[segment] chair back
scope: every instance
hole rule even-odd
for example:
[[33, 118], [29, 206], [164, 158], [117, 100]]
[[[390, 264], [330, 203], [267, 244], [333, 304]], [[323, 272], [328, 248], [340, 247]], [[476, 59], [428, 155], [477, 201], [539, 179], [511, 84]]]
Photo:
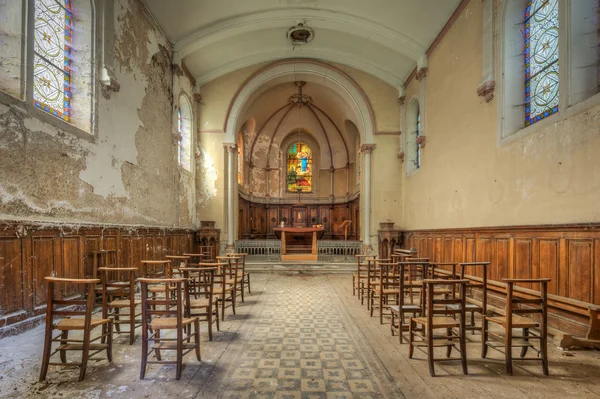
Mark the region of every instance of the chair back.
[[230, 253], [226, 255], [229, 257], [235, 258], [236, 257], [240, 258], [238, 269], [242, 269], [237, 271], [241, 271], [240, 276], [242, 276], [245, 272], [246, 258], [248, 254], [246, 253]]
[[186, 256], [190, 258], [188, 262], [188, 267], [190, 263], [200, 263], [204, 261], [204, 259], [208, 259], [209, 256], [201, 252], [197, 253], [184, 253], [183, 256]]
[[[471, 279], [470, 278], [467, 287], [469, 292], [466, 298], [467, 302], [481, 305], [483, 314], [485, 314], [487, 310], [487, 298], [488, 276], [488, 267], [491, 262], [471, 262], [467, 263], [458, 263], [458, 271], [455, 276], [455, 278], [465, 279], [467, 277], [473, 276], [482, 278], [481, 283]], [[473, 288], [481, 289], [482, 297], [481, 303], [473, 297]]]
[[[185, 279], [181, 278], [139, 278], [138, 281], [141, 286], [141, 295], [142, 311], [143, 331], [148, 331], [150, 324], [154, 318], [167, 317], [177, 317], [177, 326], [181, 328], [182, 322], [183, 303], [182, 292]], [[155, 298], [149, 295], [148, 287], [158, 284], [164, 284], [166, 295]]]
[[158, 279], [165, 278], [170, 278], [171, 276], [170, 268], [171, 262], [170, 260], [141, 260], [141, 270], [142, 278]]
[[187, 267], [188, 263], [190, 260], [189, 256], [167, 255], [164, 257], [170, 261], [171, 277], [181, 277], [182, 275], [179, 269], [182, 267]]
[[224, 268], [225, 272], [225, 277], [233, 281], [234, 286], [237, 285], [239, 276], [238, 277], [239, 265], [241, 257], [235, 256], [227, 256]]
[[[507, 284], [507, 294], [505, 311], [506, 315], [507, 329], [512, 325], [512, 318], [513, 314], [523, 315], [528, 314], [540, 314], [541, 318], [540, 328], [542, 337], [547, 335], [547, 307], [548, 283], [552, 280], [549, 278], [527, 279], [508, 279], [504, 278], [501, 280]], [[531, 294], [531, 290], [524, 292], [522, 288], [516, 287], [515, 284], [524, 284], [539, 285], [540, 291], [535, 294]], [[515, 295], [515, 291], [523, 293], [520, 295]]]
[[[77, 279], [50, 277], [45, 277], [47, 284], [47, 299], [46, 322], [52, 324], [55, 316], [65, 317], [80, 316], [84, 316], [84, 331], [89, 331], [91, 328], [92, 311], [94, 310], [95, 296], [95, 286], [100, 283], [100, 279]], [[84, 293], [77, 295], [66, 298], [61, 295], [57, 286], [76, 286], [78, 291]]]
[[[466, 295], [466, 285], [470, 281], [459, 279], [427, 279], [423, 280], [424, 288], [424, 294], [426, 297], [426, 314], [428, 319], [429, 325], [432, 325], [432, 318], [436, 315], [451, 315], [460, 314], [461, 327], [465, 327]], [[439, 286], [445, 287], [452, 286], [454, 291], [457, 291], [457, 295], [453, 298], [437, 297], [436, 299], [435, 288]], [[454, 306], [447, 306], [449, 305], [456, 305]]]
[[364, 255], [358, 254], [357, 256], [356, 254], [357, 262], [357, 275], [359, 278], [367, 275], [368, 267], [367, 259], [372, 259], [376, 257], [375, 255]]
[[[114, 296], [116, 295], [121, 296], [125, 295], [130, 296], [130, 298], [133, 305], [134, 300], [135, 284], [135, 273], [138, 269], [134, 267], [128, 268], [112, 268], [104, 267], [99, 269], [101, 277], [103, 304], [103, 308], [109, 297], [108, 293], [109, 289], [113, 288], [111, 295]], [[129, 289], [129, 294], [124, 293]]]
[[395, 288], [397, 285], [397, 281], [400, 277], [399, 270], [399, 266], [397, 263], [387, 262], [378, 263], [379, 271], [379, 282], [380, 280], [379, 290], [382, 294], [384, 289]]
[[180, 269], [183, 274], [185, 280], [184, 289], [186, 302], [188, 305], [192, 296], [196, 299], [200, 297], [208, 298], [211, 304], [213, 296], [215, 280], [215, 274], [217, 271], [217, 267], [192, 267], [188, 268], [182, 268]]

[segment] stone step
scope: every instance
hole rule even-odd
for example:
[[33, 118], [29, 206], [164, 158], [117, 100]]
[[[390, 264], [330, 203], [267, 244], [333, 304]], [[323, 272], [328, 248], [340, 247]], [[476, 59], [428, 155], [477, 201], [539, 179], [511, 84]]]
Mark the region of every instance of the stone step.
[[350, 274], [356, 271], [356, 263], [331, 263], [314, 261], [280, 262], [246, 262], [246, 271], [253, 273], [304, 273], [327, 274]]

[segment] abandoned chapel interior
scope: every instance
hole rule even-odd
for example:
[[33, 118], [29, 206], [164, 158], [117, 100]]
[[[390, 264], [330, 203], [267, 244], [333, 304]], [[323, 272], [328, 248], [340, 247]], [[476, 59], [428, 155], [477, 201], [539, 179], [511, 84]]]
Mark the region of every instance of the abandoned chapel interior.
[[0, 398], [150, 398], [159, 397], [246, 399], [529, 398], [600, 398], [600, 0], [0, 0]]

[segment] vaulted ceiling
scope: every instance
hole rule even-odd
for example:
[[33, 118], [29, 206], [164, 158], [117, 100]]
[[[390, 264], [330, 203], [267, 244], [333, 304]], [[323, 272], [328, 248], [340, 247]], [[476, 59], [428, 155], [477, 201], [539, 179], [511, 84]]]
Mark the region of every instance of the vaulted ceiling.
[[[310, 58], [339, 63], [364, 71], [377, 77], [396, 87], [402, 85], [457, 7], [461, 0], [254, 0], [250, 1], [228, 0], [179, 0], [175, 1], [155, 0], [142, 0], [174, 46], [176, 62], [183, 61], [200, 85], [241, 68], [261, 62], [290, 58]], [[286, 37], [287, 30], [301, 21], [314, 31], [314, 38], [310, 43], [294, 47]]]

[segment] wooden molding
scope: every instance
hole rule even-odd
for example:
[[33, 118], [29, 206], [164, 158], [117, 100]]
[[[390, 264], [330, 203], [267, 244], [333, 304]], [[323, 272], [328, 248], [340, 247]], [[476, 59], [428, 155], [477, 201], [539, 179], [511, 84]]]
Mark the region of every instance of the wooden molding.
[[427, 76], [428, 68], [426, 67], [422, 67], [424, 68], [419, 69], [417, 73], [416, 72], [416, 77], [417, 81], [420, 81]]

